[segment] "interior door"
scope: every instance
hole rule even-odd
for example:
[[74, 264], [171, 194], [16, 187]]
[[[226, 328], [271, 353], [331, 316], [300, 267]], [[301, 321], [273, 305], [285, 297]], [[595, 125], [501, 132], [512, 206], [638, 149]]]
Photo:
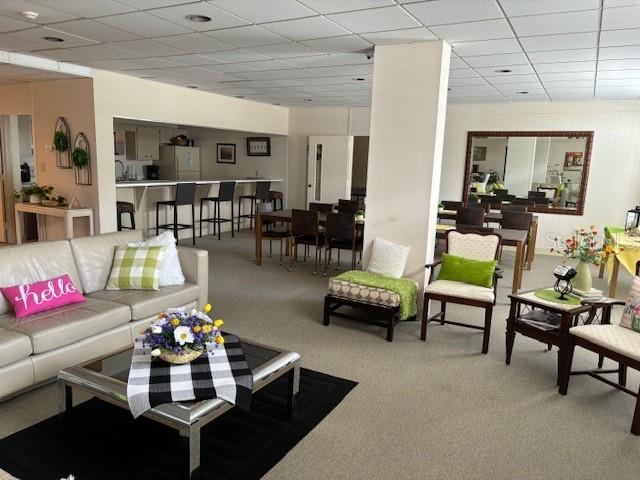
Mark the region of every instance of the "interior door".
[[308, 136], [308, 165], [307, 202], [337, 203], [338, 199], [349, 199], [351, 194], [353, 152], [354, 136]]

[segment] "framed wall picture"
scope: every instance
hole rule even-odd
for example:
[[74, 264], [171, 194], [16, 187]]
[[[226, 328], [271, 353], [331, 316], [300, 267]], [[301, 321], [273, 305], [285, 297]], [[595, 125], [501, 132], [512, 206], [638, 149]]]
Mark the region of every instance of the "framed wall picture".
[[270, 137], [247, 137], [247, 156], [270, 156]]
[[581, 170], [583, 165], [584, 153], [582, 152], [565, 152], [564, 170]]
[[217, 146], [217, 163], [230, 164], [236, 164], [236, 144], [218, 143]]
[[473, 153], [472, 160], [473, 162], [486, 161], [487, 150], [487, 146], [474, 146], [473, 149]]

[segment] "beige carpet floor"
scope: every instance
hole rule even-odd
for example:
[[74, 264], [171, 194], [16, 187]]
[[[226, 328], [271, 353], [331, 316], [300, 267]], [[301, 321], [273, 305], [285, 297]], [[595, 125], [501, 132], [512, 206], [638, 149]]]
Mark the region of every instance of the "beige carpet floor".
[[[329, 328], [321, 324], [326, 278], [313, 275], [310, 266], [297, 266], [290, 272], [268, 257], [260, 268], [253, 263], [251, 236], [245, 232], [241, 237], [198, 240], [199, 246], [210, 251], [210, 300], [214, 303], [215, 315], [226, 319], [226, 328], [243, 336], [300, 352], [305, 367], [360, 382], [347, 398], [267, 475], [267, 479], [564, 479], [636, 479], [640, 474], [640, 439], [628, 433], [634, 406], [634, 398], [585, 376], [572, 377], [568, 397], [559, 396], [555, 382], [557, 354], [539, 343], [517, 336], [511, 367], [504, 364], [504, 333], [513, 254], [506, 250], [502, 259], [508, 275], [501, 283], [497, 308], [494, 313], [489, 355], [480, 355], [481, 333], [452, 326], [431, 325], [429, 343], [419, 342], [419, 321], [399, 324], [393, 344], [385, 341], [383, 329], [336, 319]], [[56, 413], [55, 388], [50, 385], [0, 404], [0, 438]], [[544, 287], [554, 280], [551, 272], [559, 258], [537, 255], [533, 270], [524, 274], [524, 289]], [[451, 306], [448, 317], [481, 322], [482, 311]], [[593, 354], [578, 350], [573, 368], [592, 368], [597, 360]], [[624, 297], [631, 277], [622, 272], [619, 292]], [[639, 378], [635, 372], [630, 374], [630, 387], [637, 390]], [[605, 286], [601, 279], [595, 286]]]

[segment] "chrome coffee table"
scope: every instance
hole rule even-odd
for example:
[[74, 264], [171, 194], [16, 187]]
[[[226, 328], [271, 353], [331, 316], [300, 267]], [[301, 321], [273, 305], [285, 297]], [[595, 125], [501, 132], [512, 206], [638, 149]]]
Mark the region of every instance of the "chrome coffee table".
[[[80, 365], [64, 369], [58, 373], [59, 399], [59, 407], [61, 412], [71, 409], [73, 390], [80, 390], [129, 411], [127, 396], [127, 383], [133, 350], [133, 346], [124, 350], [100, 357]], [[200, 465], [200, 432], [201, 428], [231, 409], [233, 405], [219, 398], [199, 401], [170, 403], [157, 406], [142, 414], [147, 418], [173, 428], [179, 431], [183, 450], [185, 478], [195, 478], [194, 474]], [[255, 392], [281, 377], [287, 374], [288, 384], [287, 406], [290, 412], [294, 411], [299, 388], [300, 358], [299, 354], [245, 340], [241, 340], [246, 359], [252, 372]]]

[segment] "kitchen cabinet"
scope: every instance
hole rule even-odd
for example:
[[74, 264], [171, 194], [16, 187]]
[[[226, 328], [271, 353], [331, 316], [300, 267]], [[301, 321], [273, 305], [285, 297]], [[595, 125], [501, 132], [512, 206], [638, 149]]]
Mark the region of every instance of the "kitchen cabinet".
[[160, 127], [147, 127], [139, 126], [136, 128], [137, 160], [158, 160], [160, 156]]
[[179, 135], [187, 135], [187, 130], [183, 129], [172, 128], [166, 127], [160, 127], [160, 144], [171, 144], [171, 139]]

